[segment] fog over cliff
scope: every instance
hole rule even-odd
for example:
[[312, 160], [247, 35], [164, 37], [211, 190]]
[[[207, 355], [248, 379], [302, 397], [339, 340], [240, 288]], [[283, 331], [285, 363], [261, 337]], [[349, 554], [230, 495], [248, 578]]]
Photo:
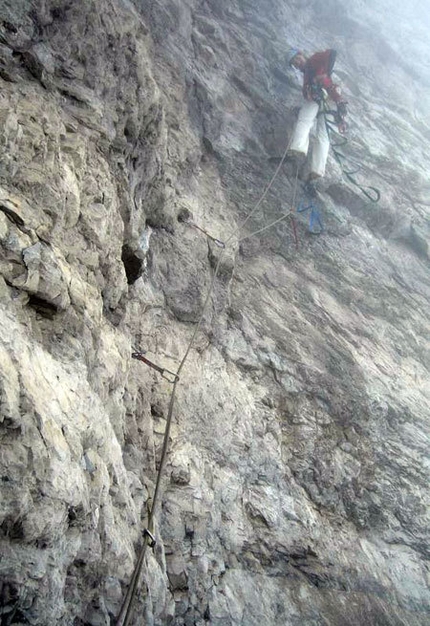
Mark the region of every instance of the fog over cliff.
[[[147, 549], [130, 624], [160, 626], [424, 626], [430, 623], [429, 463], [430, 407], [430, 5], [422, 0], [80, 0], [0, 0], [0, 625], [108, 626], [116, 623], [142, 546], [160, 461], [173, 383], [131, 355], [137, 349], [162, 369], [176, 372], [197, 332], [180, 374], [154, 526], [155, 547]], [[335, 76], [348, 103], [348, 144], [341, 149], [362, 169], [354, 177], [362, 186], [379, 189], [381, 200], [374, 204], [343, 173], [332, 152], [315, 201], [325, 229], [319, 236], [309, 232], [309, 210], [269, 225], [296, 208], [304, 192], [294, 164], [287, 160], [249, 221], [287, 146], [302, 99], [300, 78], [285, 62], [290, 45], [311, 52], [336, 48]], [[208, 293], [202, 324], [197, 328]]]

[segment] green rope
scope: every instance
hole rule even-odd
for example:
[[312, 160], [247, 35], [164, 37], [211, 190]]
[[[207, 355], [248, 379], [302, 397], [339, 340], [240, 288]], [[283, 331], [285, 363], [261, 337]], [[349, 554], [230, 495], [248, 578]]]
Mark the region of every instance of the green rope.
[[[372, 186], [363, 186], [355, 179], [355, 175], [359, 173], [362, 168], [361, 164], [357, 164], [354, 160], [340, 152], [338, 148], [345, 146], [348, 142], [348, 138], [340, 136], [336, 129], [334, 128], [335, 122], [328, 119], [328, 115], [336, 115], [336, 112], [328, 109], [325, 101], [323, 104], [323, 113], [327, 132], [334, 156], [341, 169], [343, 175], [351, 184], [355, 186], [374, 204], [378, 203], [381, 197], [380, 191], [376, 188]], [[351, 170], [345, 168], [345, 162], [353, 163], [357, 169]], [[332, 140], [333, 134], [341, 138], [335, 144]]]

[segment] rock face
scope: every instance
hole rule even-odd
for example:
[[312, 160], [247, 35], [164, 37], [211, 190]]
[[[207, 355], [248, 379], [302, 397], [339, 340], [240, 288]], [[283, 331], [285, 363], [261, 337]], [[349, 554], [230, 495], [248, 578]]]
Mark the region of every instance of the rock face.
[[[155, 531], [158, 543], [147, 555], [132, 623], [150, 625], [281, 626], [423, 626], [430, 622], [429, 559], [429, 297], [430, 127], [429, 8], [391, 0], [287, 2], [283, 0], [89, 0], [85, 2], [2, 0], [0, 4], [0, 364], [0, 495], [0, 612], [2, 624], [106, 626], [115, 622], [138, 555], [159, 464], [171, 384], [130, 355], [136, 345], [161, 367], [177, 371], [199, 319], [222, 249], [192, 224], [227, 242], [204, 319], [181, 374]], [[381, 202], [374, 206], [343, 178], [333, 157], [317, 199], [326, 230], [320, 236], [310, 235], [306, 215], [296, 216], [297, 248], [290, 218], [249, 238], [293, 207], [299, 198], [293, 165], [284, 165], [264, 201], [243, 228], [238, 230], [276, 170], [270, 158], [283, 154], [301, 100], [299, 79], [286, 67], [285, 52], [291, 44], [312, 51], [334, 46], [338, 51], [337, 73], [350, 104], [349, 155], [363, 166], [360, 181], [381, 190]]]

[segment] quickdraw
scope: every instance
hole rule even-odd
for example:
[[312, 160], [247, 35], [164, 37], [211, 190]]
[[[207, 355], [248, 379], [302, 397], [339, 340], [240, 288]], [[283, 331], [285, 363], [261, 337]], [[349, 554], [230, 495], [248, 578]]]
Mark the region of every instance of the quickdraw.
[[154, 536], [149, 530], [150, 529], [145, 528], [143, 532], [143, 534], [144, 538], [148, 537], [148, 544], [151, 549], [154, 549], [156, 545], [156, 540]]
[[297, 208], [297, 213], [304, 213], [310, 209], [309, 231], [311, 234], [320, 235], [324, 230], [322, 219], [319, 212], [316, 207], [313, 200], [306, 203], [304, 198], [302, 198]]
[[209, 234], [208, 232], [193, 222], [192, 220], [188, 219], [184, 219], [180, 221], [192, 227], [201, 232], [205, 235], [219, 247], [223, 249], [225, 248], [225, 243]]
[[202, 228], [200, 227], [196, 224], [192, 222], [187, 222], [188, 224], [198, 230], [204, 234], [219, 247], [223, 249], [225, 248], [225, 243], [209, 234], [209, 233]]
[[135, 349], [135, 350], [132, 354], [132, 358], [139, 360], [143, 362], [156, 371], [159, 372], [164, 379], [173, 384], [179, 381], [179, 377], [174, 373], [167, 369], [161, 367], [157, 365], [144, 356], [145, 352], [141, 351]]

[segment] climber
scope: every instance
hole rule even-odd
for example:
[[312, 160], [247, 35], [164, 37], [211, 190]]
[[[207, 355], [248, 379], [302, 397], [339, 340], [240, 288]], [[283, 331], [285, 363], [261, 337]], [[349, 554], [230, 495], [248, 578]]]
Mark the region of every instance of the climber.
[[331, 49], [316, 53], [307, 59], [300, 50], [292, 48], [288, 51], [287, 60], [290, 65], [303, 73], [303, 94], [305, 101], [300, 110], [297, 122], [290, 145], [290, 157], [307, 156], [309, 144], [309, 134], [316, 118], [317, 119], [316, 140], [312, 151], [308, 181], [324, 176], [326, 163], [330, 146], [322, 105], [328, 98], [337, 104], [337, 112], [336, 119], [340, 132], [345, 132], [346, 127], [344, 121], [347, 111], [346, 106], [347, 102], [342, 98], [339, 88], [331, 79], [331, 75], [336, 57], [336, 51]]

